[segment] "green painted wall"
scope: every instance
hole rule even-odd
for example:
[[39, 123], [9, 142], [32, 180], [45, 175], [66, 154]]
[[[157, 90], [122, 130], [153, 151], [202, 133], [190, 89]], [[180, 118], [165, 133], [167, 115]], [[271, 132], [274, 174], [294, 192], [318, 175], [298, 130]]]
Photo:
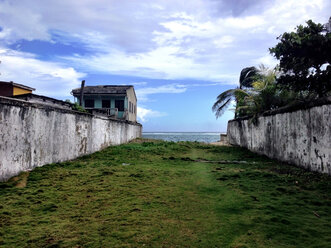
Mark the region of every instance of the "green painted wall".
[[[110, 108], [115, 108], [115, 100], [124, 100], [124, 108], [127, 109], [128, 107], [128, 101], [127, 97], [122, 96], [90, 96], [86, 95], [85, 97], [84, 95], [84, 100], [89, 99], [94, 99], [94, 108], [102, 108], [102, 100], [110, 100]], [[123, 117], [124, 113], [124, 111], [119, 111], [118, 113], [118, 117], [121, 118]], [[83, 107], [85, 107], [85, 101], [83, 101]], [[79, 99], [77, 99], [77, 100], [79, 104]]]

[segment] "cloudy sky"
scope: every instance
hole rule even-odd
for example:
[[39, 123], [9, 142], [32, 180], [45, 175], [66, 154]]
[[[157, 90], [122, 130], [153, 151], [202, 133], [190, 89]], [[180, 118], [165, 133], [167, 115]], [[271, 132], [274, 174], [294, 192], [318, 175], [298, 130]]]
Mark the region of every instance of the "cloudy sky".
[[271, 67], [278, 63], [268, 54], [268, 49], [277, 43], [276, 37], [286, 31], [292, 31], [298, 25], [310, 19], [320, 23], [326, 23], [331, 13], [331, 2], [327, 0], [266, 0], [192, 0], [188, 1], [168, 0], [0, 0], [0, 81], [13, 81], [36, 88], [36, 94], [41, 94], [60, 99], [73, 99], [70, 93], [71, 89], [79, 87], [81, 79], [85, 79], [87, 85], [106, 84], [131, 84], [135, 86], [138, 99], [139, 120], [144, 126], [144, 131], [211, 131], [222, 132], [226, 130], [227, 120], [233, 118], [233, 113], [230, 109], [218, 121], [210, 109], [218, 94], [227, 89], [237, 87], [239, 74], [242, 68], [262, 63]]

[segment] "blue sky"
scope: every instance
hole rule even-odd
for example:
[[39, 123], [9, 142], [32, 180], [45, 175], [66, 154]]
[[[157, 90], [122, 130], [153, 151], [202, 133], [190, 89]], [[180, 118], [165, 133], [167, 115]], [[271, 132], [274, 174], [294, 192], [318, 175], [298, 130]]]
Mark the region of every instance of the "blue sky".
[[271, 68], [278, 63], [268, 54], [268, 49], [277, 43], [276, 37], [286, 31], [293, 31], [296, 26], [310, 19], [316, 22], [325, 23], [329, 20], [331, 5], [329, 0], [289, 0], [253, 1], [239, 0], [192, 0], [188, 1], [168, 0], [155, 0], [151, 1], [137, 0], [47, 0], [0, 0], [0, 80], [6, 80], [28, 85], [37, 89], [35, 93], [62, 99], [73, 99], [70, 93], [71, 89], [79, 87], [81, 80], [85, 79], [87, 85], [106, 84], [131, 84], [135, 86], [138, 99], [138, 118], [144, 127], [144, 131], [193, 131], [222, 132], [226, 131], [227, 120], [234, 118], [231, 109], [217, 120], [210, 109], [218, 94], [223, 91], [237, 86], [239, 74], [242, 68], [249, 66], [257, 66], [262, 63]]

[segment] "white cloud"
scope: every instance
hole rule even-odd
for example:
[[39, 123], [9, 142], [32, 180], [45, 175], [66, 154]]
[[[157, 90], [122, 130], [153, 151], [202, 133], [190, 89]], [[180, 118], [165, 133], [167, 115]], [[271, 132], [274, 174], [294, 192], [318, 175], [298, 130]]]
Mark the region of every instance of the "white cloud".
[[31, 40], [37, 39], [42, 40], [49, 40], [50, 36], [47, 29], [48, 28], [46, 23], [44, 24], [41, 20], [41, 13], [35, 12], [19, 4], [15, 5], [9, 1], [0, 2], [0, 26], [4, 28], [0, 33], [0, 38], [10, 43], [16, 40], [22, 39]]
[[[273, 61], [265, 55], [269, 47], [276, 45], [276, 37], [283, 32], [293, 30], [295, 26], [310, 18], [318, 21], [322, 19], [320, 14], [321, 8], [325, 7], [325, 1], [320, 0], [317, 4], [306, 1], [296, 1], [292, 0], [286, 2], [278, 0], [260, 13], [247, 16], [204, 16], [191, 9], [174, 10], [161, 18], [155, 20], [163, 28], [156, 28], [149, 34], [149, 38], [153, 43], [148, 51], [128, 53], [123, 48], [107, 48], [107, 38], [98, 35], [96, 43], [94, 35], [86, 37], [86, 43], [95, 44], [96, 49], [102, 47], [103, 51], [89, 57], [67, 57], [68, 61], [79, 65], [86, 70], [96, 70], [104, 73], [123, 74], [152, 78], [179, 79], [183, 78], [221, 81], [227, 84], [234, 84], [237, 80], [238, 74], [243, 67], [250, 66], [256, 61], [271, 65]], [[208, 12], [208, 3], [202, 6], [201, 13]], [[289, 9], [296, 9], [296, 12], [285, 11]], [[97, 44], [100, 40], [105, 42]], [[239, 55], [246, 52], [245, 56]]]
[[234, 37], [233, 37], [229, 35], [226, 35], [221, 37], [218, 39], [216, 39], [212, 42], [214, 43], [216, 47], [221, 48], [225, 48], [233, 46], [234, 41], [235, 41]]
[[166, 113], [164, 113], [156, 111], [146, 108], [145, 108], [138, 106], [137, 109], [137, 118], [142, 122], [147, 122], [149, 118], [161, 117], [166, 115]]
[[256, 16], [252, 16], [240, 17], [241, 18], [235, 17], [230, 17], [222, 19], [222, 23], [223, 22], [225, 27], [228, 27], [232, 29], [236, 29], [245, 30], [262, 26], [265, 24], [265, 21], [262, 16], [260, 16], [254, 15]]
[[[221, 1], [192, 0], [189, 4], [172, 0], [156, 0], [152, 3], [144, 1], [124, 0], [120, 1], [112, 0], [100, 0], [96, 1], [86, 0], [77, 1], [73, 0], [62, 1], [50, 0], [46, 1], [38, 0], [0, 1], [0, 41], [14, 42], [20, 39], [32, 40], [36, 39], [75, 44], [89, 49], [92, 54], [83, 56], [70, 54], [61, 59], [70, 67], [88, 72], [96, 72], [152, 78], [175, 79], [196, 79], [218, 81], [228, 84], [236, 82], [241, 69], [248, 66], [258, 60], [270, 62], [265, 56], [268, 48], [276, 44], [276, 37], [283, 32], [293, 30], [296, 25], [303, 24], [305, 20], [312, 19], [317, 22], [326, 22], [329, 17], [330, 2], [326, 0], [318, 0], [314, 1], [306, 0], [299, 1], [295, 0], [276, 0], [266, 3], [262, 1]], [[256, 5], [263, 5], [263, 8], [257, 8]], [[53, 34], [60, 35], [56, 39]]]
[[80, 78], [85, 77], [84, 73], [77, 72], [74, 68], [65, 66], [54, 62], [47, 62], [39, 60], [32, 54], [19, 52], [8, 49], [0, 49], [0, 56], [1, 60], [0, 71], [1, 73], [0, 80], [7, 81], [12, 81], [30, 86], [36, 89], [36, 94], [39, 94], [56, 97], [63, 96], [69, 96], [72, 89], [80, 85]]
[[269, 54], [265, 54], [265, 55], [260, 57], [253, 60], [253, 63], [256, 65], [262, 64], [269, 68], [273, 68], [277, 65], [278, 61], [272, 56]]
[[134, 82], [130, 84], [133, 84], [131, 85], [138, 86], [143, 86], [149, 84], [146, 82]]
[[139, 100], [140, 101], [146, 101], [148, 100], [148, 96], [154, 94], [166, 94], [164, 93], [173, 94], [184, 93], [187, 89], [185, 85], [175, 84], [167, 84], [169, 85], [164, 85], [156, 87], [150, 87], [138, 89], [136, 91], [137, 97]]

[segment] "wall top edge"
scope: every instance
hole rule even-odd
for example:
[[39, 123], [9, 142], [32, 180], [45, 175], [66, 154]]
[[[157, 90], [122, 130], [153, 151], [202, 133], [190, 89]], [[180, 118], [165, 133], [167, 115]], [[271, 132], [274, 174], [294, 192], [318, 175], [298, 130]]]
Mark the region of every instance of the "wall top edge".
[[7, 105], [14, 106], [22, 108], [23, 107], [30, 107], [34, 108], [45, 109], [49, 111], [53, 111], [78, 115], [81, 115], [92, 118], [96, 118], [115, 122], [131, 124], [131, 125], [142, 126], [142, 124], [125, 120], [122, 120], [111, 118], [95, 115], [88, 113], [73, 110], [52, 106], [46, 105], [39, 103], [34, 103], [20, 99], [16, 99], [8, 97], [0, 96], [0, 105]]
[[[271, 116], [274, 115], [278, 114], [289, 113], [302, 110], [306, 110], [315, 107], [317, 107], [325, 105], [331, 105], [331, 96], [327, 96], [329, 97], [320, 98], [315, 100], [311, 102], [303, 102], [297, 103], [283, 107], [274, 110], [270, 110], [258, 115], [257, 117]], [[237, 118], [235, 119], [229, 120], [229, 122], [245, 120], [251, 119], [253, 117], [251, 116], [246, 116], [244, 117]]]

